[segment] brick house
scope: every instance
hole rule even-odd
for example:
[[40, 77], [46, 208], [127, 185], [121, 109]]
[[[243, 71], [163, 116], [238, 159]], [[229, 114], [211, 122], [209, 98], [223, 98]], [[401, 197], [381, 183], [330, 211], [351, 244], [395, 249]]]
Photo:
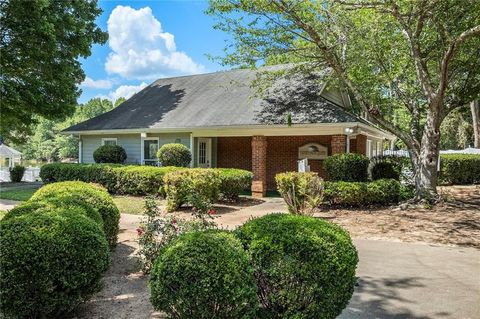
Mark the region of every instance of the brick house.
[[313, 78], [295, 78], [279, 77], [261, 95], [255, 87], [258, 71], [240, 69], [230, 71], [157, 80], [153, 83], [111, 111], [66, 129], [64, 133], [79, 136], [79, 163], [93, 163], [93, 151], [103, 144], [119, 144], [127, 151], [127, 162], [145, 165], [157, 164], [156, 153], [159, 147], [167, 143], [181, 143], [192, 149], [192, 167], [215, 167], [240, 168], [252, 171], [254, 175], [252, 190], [254, 196], [260, 197], [265, 195], [267, 189], [275, 189], [274, 176], [280, 172], [297, 170], [299, 160], [307, 158], [310, 169], [324, 176], [323, 159], [333, 154], [348, 152], [357, 152], [371, 156], [380, 152], [386, 140], [394, 138], [365, 120], [344, 110], [351, 107], [349, 97], [341, 89], [327, 86], [326, 73]]

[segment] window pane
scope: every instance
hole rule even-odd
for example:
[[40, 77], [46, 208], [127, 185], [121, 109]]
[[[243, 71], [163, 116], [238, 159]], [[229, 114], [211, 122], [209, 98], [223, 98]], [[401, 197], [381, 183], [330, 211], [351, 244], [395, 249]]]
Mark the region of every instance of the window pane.
[[116, 140], [104, 140], [104, 145], [114, 145], [118, 144], [116, 142]]
[[156, 140], [145, 140], [144, 143], [144, 156], [145, 160], [156, 160], [157, 156], [156, 155], [158, 148], [158, 141]]

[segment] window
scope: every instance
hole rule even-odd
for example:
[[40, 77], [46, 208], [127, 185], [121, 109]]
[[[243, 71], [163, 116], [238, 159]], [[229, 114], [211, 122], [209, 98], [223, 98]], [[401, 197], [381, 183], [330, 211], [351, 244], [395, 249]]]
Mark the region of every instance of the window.
[[159, 142], [158, 138], [146, 138], [144, 141], [144, 158], [145, 162], [153, 162], [157, 161], [157, 154]]
[[379, 156], [383, 155], [383, 150], [382, 143], [381, 141], [377, 141], [377, 156]]
[[117, 145], [117, 138], [102, 138], [102, 145]]
[[366, 145], [366, 154], [369, 158], [372, 157], [372, 140], [367, 140]]

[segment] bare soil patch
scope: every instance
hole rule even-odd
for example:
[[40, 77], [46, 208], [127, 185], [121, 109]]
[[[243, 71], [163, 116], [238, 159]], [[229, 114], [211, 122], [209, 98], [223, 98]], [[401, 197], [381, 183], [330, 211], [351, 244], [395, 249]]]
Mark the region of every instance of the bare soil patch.
[[402, 209], [402, 205], [393, 207], [354, 210], [350, 209], [333, 209], [316, 213], [315, 216], [327, 219], [347, 229], [353, 238], [374, 239], [381, 239], [394, 241], [430, 243], [447, 245], [466, 246], [480, 248], [480, 186], [450, 186], [440, 188], [444, 202], [431, 208], [419, 206]]

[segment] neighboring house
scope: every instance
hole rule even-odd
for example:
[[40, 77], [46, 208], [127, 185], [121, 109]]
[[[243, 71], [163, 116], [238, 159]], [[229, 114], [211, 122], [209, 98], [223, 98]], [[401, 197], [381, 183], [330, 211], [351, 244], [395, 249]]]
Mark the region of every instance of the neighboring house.
[[[226, 167], [246, 169], [254, 172], [253, 195], [264, 196], [267, 189], [275, 189], [274, 176], [280, 172], [297, 170], [298, 160], [306, 158], [311, 169], [324, 177], [323, 158], [337, 153], [356, 152], [371, 156], [381, 152], [384, 140], [394, 138], [365, 120], [343, 110], [340, 106], [350, 107], [350, 97], [338, 89], [327, 89], [321, 75], [316, 78], [278, 78], [262, 95], [256, 92], [256, 71], [240, 69], [230, 71], [163, 79], [156, 81], [111, 111], [66, 129], [64, 133], [77, 135], [80, 139], [79, 162], [84, 163], [93, 163], [93, 151], [103, 144], [119, 144], [126, 150], [128, 163], [151, 164], [156, 162], [156, 150], [165, 143], [182, 143], [191, 149], [193, 156], [191, 167]], [[318, 96], [319, 86], [322, 92]]]

